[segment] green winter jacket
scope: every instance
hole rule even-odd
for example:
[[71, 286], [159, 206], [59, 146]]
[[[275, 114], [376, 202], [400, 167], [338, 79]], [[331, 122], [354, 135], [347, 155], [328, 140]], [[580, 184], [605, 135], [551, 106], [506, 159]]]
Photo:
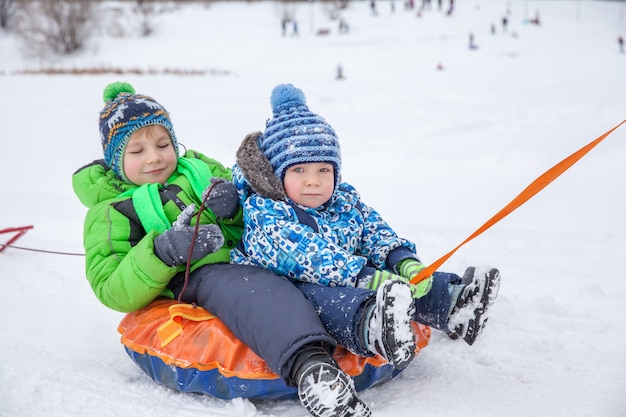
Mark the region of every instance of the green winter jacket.
[[[166, 186], [152, 186], [159, 191], [152, 200], [139, 200], [137, 214], [132, 198], [142, 195], [142, 187], [124, 182], [100, 160], [83, 167], [73, 174], [72, 180], [75, 193], [88, 210], [84, 223], [84, 246], [86, 253], [86, 275], [97, 298], [107, 307], [122, 312], [134, 311], [147, 305], [158, 296], [174, 297], [172, 293], [166, 286], [174, 276], [185, 271], [185, 265], [171, 267], [162, 262], [154, 253], [154, 238], [163, 231], [146, 225], [146, 218], [157, 217], [154, 212], [159, 211], [167, 217], [168, 228], [186, 206], [194, 202], [199, 209], [201, 202], [200, 192], [210, 184], [210, 176], [232, 180], [231, 169], [195, 151], [188, 151], [179, 159], [178, 170], [170, 178]], [[229, 252], [240, 240], [243, 229], [242, 213], [241, 208], [232, 219], [217, 219], [211, 211], [205, 208], [201, 214], [200, 224], [215, 223], [219, 225], [224, 236], [224, 247], [191, 264], [191, 271], [205, 264], [229, 262]], [[162, 210], [150, 209], [157, 202], [160, 196]], [[201, 169], [181, 170], [181, 166], [196, 167]], [[198, 222], [197, 213], [190, 224], [194, 225]]]

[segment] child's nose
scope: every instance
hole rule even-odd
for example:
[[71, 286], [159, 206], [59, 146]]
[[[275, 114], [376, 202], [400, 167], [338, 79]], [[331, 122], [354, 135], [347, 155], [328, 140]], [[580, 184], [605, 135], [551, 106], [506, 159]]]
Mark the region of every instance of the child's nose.
[[151, 163], [160, 161], [161, 155], [158, 151], [154, 150], [152, 150], [148, 152], [148, 156], [147, 160]]
[[315, 185], [319, 184], [319, 180], [317, 176], [313, 175], [307, 177], [307, 182], [306, 180], [307, 185]]

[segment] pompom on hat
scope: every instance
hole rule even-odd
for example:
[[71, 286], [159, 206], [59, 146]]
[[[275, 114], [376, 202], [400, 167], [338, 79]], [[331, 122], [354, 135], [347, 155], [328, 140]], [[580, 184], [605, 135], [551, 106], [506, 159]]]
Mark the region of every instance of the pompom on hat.
[[169, 114], [164, 107], [151, 97], [136, 93], [132, 85], [122, 82], [115, 82], [106, 86], [103, 93], [105, 106], [100, 113], [99, 128], [105, 162], [119, 177], [130, 183], [124, 172], [123, 163], [123, 156], [125, 148], [132, 134], [143, 127], [151, 125], [162, 125], [168, 132], [178, 157], [178, 144]]
[[287, 169], [295, 164], [314, 162], [323, 162], [330, 163], [334, 166], [335, 180], [335, 186], [337, 186], [341, 165], [341, 159], [339, 141], [333, 128], [320, 116], [311, 112], [307, 106], [304, 94], [301, 90], [290, 84], [279, 84], [272, 91], [270, 99], [273, 115], [266, 123], [266, 129], [258, 140], [258, 147], [268, 160], [273, 169], [276, 176], [282, 182]]

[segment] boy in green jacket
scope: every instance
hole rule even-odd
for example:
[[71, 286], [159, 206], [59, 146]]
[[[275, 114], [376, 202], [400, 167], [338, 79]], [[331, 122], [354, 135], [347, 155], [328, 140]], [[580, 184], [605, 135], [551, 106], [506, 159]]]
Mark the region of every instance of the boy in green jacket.
[[[107, 104], [100, 115], [100, 129], [104, 158], [79, 169], [73, 176], [73, 187], [81, 202], [89, 208], [84, 225], [87, 277], [98, 299], [108, 307], [121, 312], [135, 311], [145, 306], [160, 295], [172, 297], [171, 282], [182, 277], [196, 222], [203, 224], [198, 230], [192, 255], [191, 270], [194, 271], [202, 265], [228, 262], [230, 249], [241, 237], [241, 211], [229, 195], [231, 171], [218, 162], [194, 151], [189, 151], [179, 159], [177, 141], [168, 113], [150, 97], [134, 93], [133, 87], [125, 83], [114, 83], [107, 86], [104, 93]], [[217, 183], [212, 190], [212, 197], [198, 219], [198, 207], [202, 201], [202, 193], [214, 186], [211, 181]], [[213, 194], [221, 196], [214, 201]]]

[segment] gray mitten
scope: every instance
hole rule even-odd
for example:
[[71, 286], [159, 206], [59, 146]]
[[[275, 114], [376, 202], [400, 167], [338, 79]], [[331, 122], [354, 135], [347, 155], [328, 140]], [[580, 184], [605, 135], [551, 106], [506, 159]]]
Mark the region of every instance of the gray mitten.
[[[236, 213], [239, 206], [239, 197], [236, 186], [233, 182], [214, 177], [215, 178], [211, 178], [211, 184], [204, 191], [202, 195], [203, 202], [205, 201], [204, 205], [214, 213], [216, 217], [223, 218], [232, 218]], [[204, 199], [209, 192], [208, 198]]]
[[[195, 226], [190, 226], [190, 222], [195, 210], [195, 204], [190, 204], [181, 213], [170, 229], [157, 236], [154, 240], [154, 249], [155, 255], [161, 259], [166, 265], [171, 266], [179, 265], [185, 263], [188, 257], [191, 244], [195, 231]], [[222, 247], [224, 239], [219, 226], [211, 224], [199, 226], [191, 256], [191, 260], [198, 260]]]

